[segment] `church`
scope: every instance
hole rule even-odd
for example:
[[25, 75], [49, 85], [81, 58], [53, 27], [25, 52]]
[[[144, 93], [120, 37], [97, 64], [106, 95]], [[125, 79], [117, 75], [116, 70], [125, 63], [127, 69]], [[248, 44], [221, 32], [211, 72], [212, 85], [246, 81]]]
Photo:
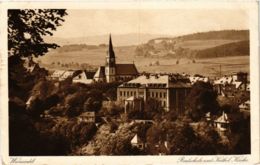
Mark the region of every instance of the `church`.
[[108, 51], [107, 52], [105, 66], [100, 66], [94, 76], [94, 81], [97, 82], [106, 82], [108, 83], [118, 81], [128, 81], [133, 79], [137, 77], [139, 73], [138, 72], [136, 67], [134, 63], [126, 64], [117, 64], [116, 61], [115, 53], [113, 47], [111, 36], [110, 34], [109, 39]]

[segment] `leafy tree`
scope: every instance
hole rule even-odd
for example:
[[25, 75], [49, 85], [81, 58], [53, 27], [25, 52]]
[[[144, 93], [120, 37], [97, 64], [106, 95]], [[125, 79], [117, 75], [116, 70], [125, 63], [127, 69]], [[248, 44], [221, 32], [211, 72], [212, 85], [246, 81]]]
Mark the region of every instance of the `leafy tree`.
[[58, 45], [54, 43], [47, 43], [43, 41], [43, 36], [49, 35], [53, 35], [52, 31], [55, 31], [58, 26], [61, 26], [61, 23], [64, 22], [63, 16], [68, 15], [64, 9], [28, 9], [20, 10], [14, 9], [16, 10], [8, 10], [8, 56], [28, 57], [32, 56], [36, 57], [44, 55], [50, 48], [54, 48], [54, 49], [58, 47]]
[[204, 113], [211, 112], [211, 114], [215, 114], [218, 112], [219, 108], [219, 106], [217, 100], [216, 101], [217, 96], [216, 92], [213, 90], [213, 86], [209, 83], [202, 82], [198, 81], [193, 85], [191, 90], [186, 100], [191, 110], [191, 116], [194, 120], [198, 120], [206, 114]]
[[159, 100], [151, 98], [148, 98], [145, 104], [144, 113], [144, 117], [148, 119], [154, 119], [156, 117], [160, 117], [164, 111], [161, 105]]

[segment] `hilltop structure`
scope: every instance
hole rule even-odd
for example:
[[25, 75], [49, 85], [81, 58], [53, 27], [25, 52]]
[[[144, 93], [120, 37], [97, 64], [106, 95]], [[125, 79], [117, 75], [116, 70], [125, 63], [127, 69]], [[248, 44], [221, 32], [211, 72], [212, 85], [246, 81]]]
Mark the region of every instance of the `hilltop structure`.
[[123, 81], [130, 80], [138, 76], [138, 72], [134, 63], [130, 64], [117, 64], [116, 61], [115, 53], [113, 47], [111, 36], [110, 34], [109, 41], [109, 45], [107, 53], [106, 58], [105, 66], [100, 66], [94, 76], [94, 80], [97, 82], [109, 82], [107, 83], [118, 81]]

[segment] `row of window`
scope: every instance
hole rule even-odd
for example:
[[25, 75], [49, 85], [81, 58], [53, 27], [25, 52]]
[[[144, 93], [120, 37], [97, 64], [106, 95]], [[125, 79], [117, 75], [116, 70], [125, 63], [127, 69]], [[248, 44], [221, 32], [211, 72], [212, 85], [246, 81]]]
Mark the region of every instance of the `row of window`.
[[120, 96], [128, 97], [132, 96], [136, 96], [136, 91], [120, 91]]
[[[150, 92], [150, 95], [148, 92], [148, 96], [154, 98], [166, 98], [166, 94], [167, 96], [166, 92]], [[120, 91], [120, 96], [128, 97], [132, 96], [136, 96], [136, 91]], [[141, 91], [140, 94], [142, 94]]]
[[150, 95], [148, 96], [155, 98], [166, 98], [166, 92], [150, 92]]

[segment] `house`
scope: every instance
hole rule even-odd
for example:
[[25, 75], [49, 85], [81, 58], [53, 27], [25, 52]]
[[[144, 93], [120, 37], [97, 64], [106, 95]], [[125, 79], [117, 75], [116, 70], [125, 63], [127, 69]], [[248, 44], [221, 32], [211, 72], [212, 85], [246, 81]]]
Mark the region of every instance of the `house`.
[[84, 70], [83, 71], [74, 77], [73, 76], [72, 82], [75, 83], [90, 84], [94, 82], [94, 80], [93, 80], [95, 72], [91, 72]]
[[138, 134], [134, 134], [136, 135], [131, 139], [131, 144], [133, 147], [137, 147], [138, 149], [143, 150], [146, 148], [146, 144], [144, 139], [142, 139]]
[[80, 122], [95, 123], [95, 112], [89, 111], [88, 112], [84, 112], [78, 117], [78, 121]]
[[214, 119], [214, 124], [217, 129], [221, 131], [225, 131], [229, 130], [230, 125], [230, 121], [226, 113], [224, 111], [221, 116], [215, 120]]
[[194, 76], [190, 76], [189, 79], [192, 85], [197, 82], [200, 81], [205, 82], [209, 82], [209, 78], [208, 77], [204, 77], [195, 75]]
[[125, 81], [130, 80], [138, 76], [139, 73], [138, 72], [134, 63], [132, 64], [117, 64], [116, 62], [115, 51], [114, 53], [111, 36], [110, 34], [109, 41], [109, 47], [107, 53], [106, 59], [105, 66], [100, 66], [97, 71], [94, 77], [94, 80], [97, 82], [109, 82], [107, 83], [118, 81]]
[[64, 79], [72, 78], [73, 75], [75, 71], [71, 70], [67, 70], [69, 71], [65, 71], [61, 76], [59, 79], [61, 81], [66, 80]]
[[50, 79], [55, 80], [59, 80], [60, 78], [65, 72], [64, 70], [56, 70], [50, 75]]
[[230, 75], [231, 76], [226, 76], [222, 77], [219, 79], [214, 81], [213, 84], [215, 89], [219, 95], [231, 97], [235, 95], [237, 91], [248, 91], [249, 89], [247, 88], [248, 82], [247, 77], [247, 73], [239, 72], [238, 73]]
[[169, 74], [161, 75], [157, 74], [153, 75], [148, 74], [146, 75], [142, 75], [132, 80], [122, 84], [117, 88], [117, 100], [125, 102], [128, 99], [133, 96], [137, 98], [143, 98], [144, 102], [151, 98], [155, 99], [160, 102], [161, 106], [166, 110], [164, 111], [174, 110], [178, 112], [184, 112], [185, 106], [184, 102], [191, 88], [191, 84], [189, 79], [177, 74]]

